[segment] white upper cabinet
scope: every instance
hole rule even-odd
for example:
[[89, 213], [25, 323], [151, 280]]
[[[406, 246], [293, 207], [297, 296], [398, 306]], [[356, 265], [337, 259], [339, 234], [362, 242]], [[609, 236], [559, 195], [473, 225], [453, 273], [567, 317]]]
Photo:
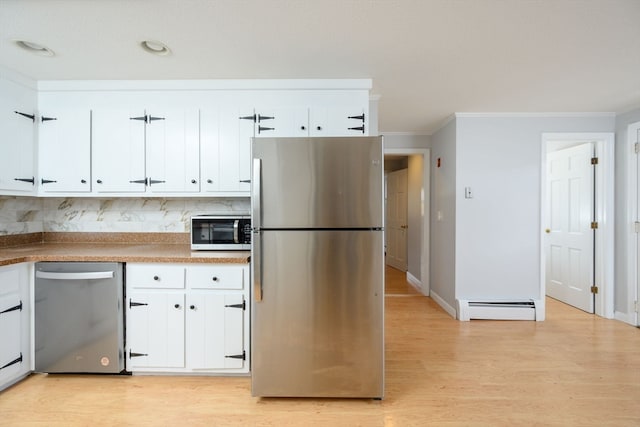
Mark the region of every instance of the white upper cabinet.
[[39, 183], [42, 192], [49, 193], [70, 192], [74, 193], [91, 192], [91, 171], [90, 167], [91, 151], [91, 112], [87, 109], [68, 110], [42, 111], [38, 122], [39, 140]]
[[253, 109], [247, 108], [227, 107], [229, 108], [207, 109], [201, 111], [201, 125], [200, 129], [201, 149], [202, 190], [206, 192], [225, 194], [248, 194], [250, 190], [251, 165], [251, 139], [254, 133]]
[[156, 193], [179, 192], [198, 192], [200, 188], [199, 149], [199, 111], [195, 108], [190, 109], [176, 109], [154, 110], [152, 114], [147, 114], [146, 135], [146, 148], [147, 184], [150, 191]]
[[92, 162], [94, 187], [97, 192], [122, 193], [134, 192], [171, 193], [198, 192], [200, 188], [199, 157], [199, 109], [192, 109], [165, 109], [149, 111], [106, 110], [98, 109], [93, 111], [92, 145], [93, 149]]
[[268, 107], [266, 108], [256, 108], [257, 113], [255, 117], [255, 131], [256, 137], [305, 137], [309, 135], [309, 115], [308, 108], [304, 107], [282, 107], [278, 108]]
[[95, 109], [92, 115], [92, 152], [93, 188], [98, 192], [125, 193], [134, 192], [144, 192], [146, 187], [145, 160], [145, 111], [139, 111]]
[[333, 106], [329, 107], [314, 107], [309, 109], [309, 122], [310, 136], [315, 136], [320, 137], [324, 136], [328, 137], [337, 136], [364, 136], [368, 135], [367, 108], [360, 106]]
[[35, 91], [12, 81], [0, 79], [0, 190], [4, 190], [20, 192], [35, 192], [35, 168], [34, 155], [36, 108], [36, 95]]

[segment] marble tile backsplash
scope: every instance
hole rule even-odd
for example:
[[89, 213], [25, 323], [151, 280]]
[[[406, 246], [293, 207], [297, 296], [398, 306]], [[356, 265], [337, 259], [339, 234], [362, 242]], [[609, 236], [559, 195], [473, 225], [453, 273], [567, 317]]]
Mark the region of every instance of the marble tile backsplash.
[[189, 232], [190, 216], [201, 214], [220, 214], [239, 213], [248, 214], [250, 210], [250, 198], [174, 198], [170, 199], [154, 198], [48, 198], [0, 197], [0, 234], [19, 234], [44, 231], [49, 232]]

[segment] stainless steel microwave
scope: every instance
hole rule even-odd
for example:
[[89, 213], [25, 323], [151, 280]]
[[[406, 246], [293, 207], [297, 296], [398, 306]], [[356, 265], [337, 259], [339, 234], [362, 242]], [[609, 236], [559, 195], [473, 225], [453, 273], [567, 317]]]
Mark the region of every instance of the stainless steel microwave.
[[251, 250], [251, 220], [249, 216], [241, 216], [202, 215], [191, 217], [191, 250]]

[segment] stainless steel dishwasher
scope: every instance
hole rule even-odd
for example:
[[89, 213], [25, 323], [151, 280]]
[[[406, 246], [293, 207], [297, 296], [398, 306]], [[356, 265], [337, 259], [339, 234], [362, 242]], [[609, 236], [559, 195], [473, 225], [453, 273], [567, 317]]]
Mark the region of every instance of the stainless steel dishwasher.
[[36, 262], [35, 276], [35, 371], [50, 373], [121, 373], [124, 369], [123, 265], [119, 263], [85, 262]]

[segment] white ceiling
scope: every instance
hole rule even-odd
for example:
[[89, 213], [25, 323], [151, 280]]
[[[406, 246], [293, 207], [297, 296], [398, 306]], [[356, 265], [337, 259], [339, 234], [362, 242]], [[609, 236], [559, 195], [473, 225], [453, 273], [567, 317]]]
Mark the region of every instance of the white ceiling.
[[[379, 129], [384, 132], [431, 133], [454, 112], [623, 112], [640, 106], [640, 0], [0, 0], [0, 64], [37, 80], [88, 79], [373, 78], [373, 94], [380, 95]], [[56, 52], [54, 58], [40, 57], [18, 48], [11, 39], [22, 39], [43, 44]], [[171, 56], [157, 57], [142, 50], [137, 43], [145, 39], [161, 40], [173, 50]]]

